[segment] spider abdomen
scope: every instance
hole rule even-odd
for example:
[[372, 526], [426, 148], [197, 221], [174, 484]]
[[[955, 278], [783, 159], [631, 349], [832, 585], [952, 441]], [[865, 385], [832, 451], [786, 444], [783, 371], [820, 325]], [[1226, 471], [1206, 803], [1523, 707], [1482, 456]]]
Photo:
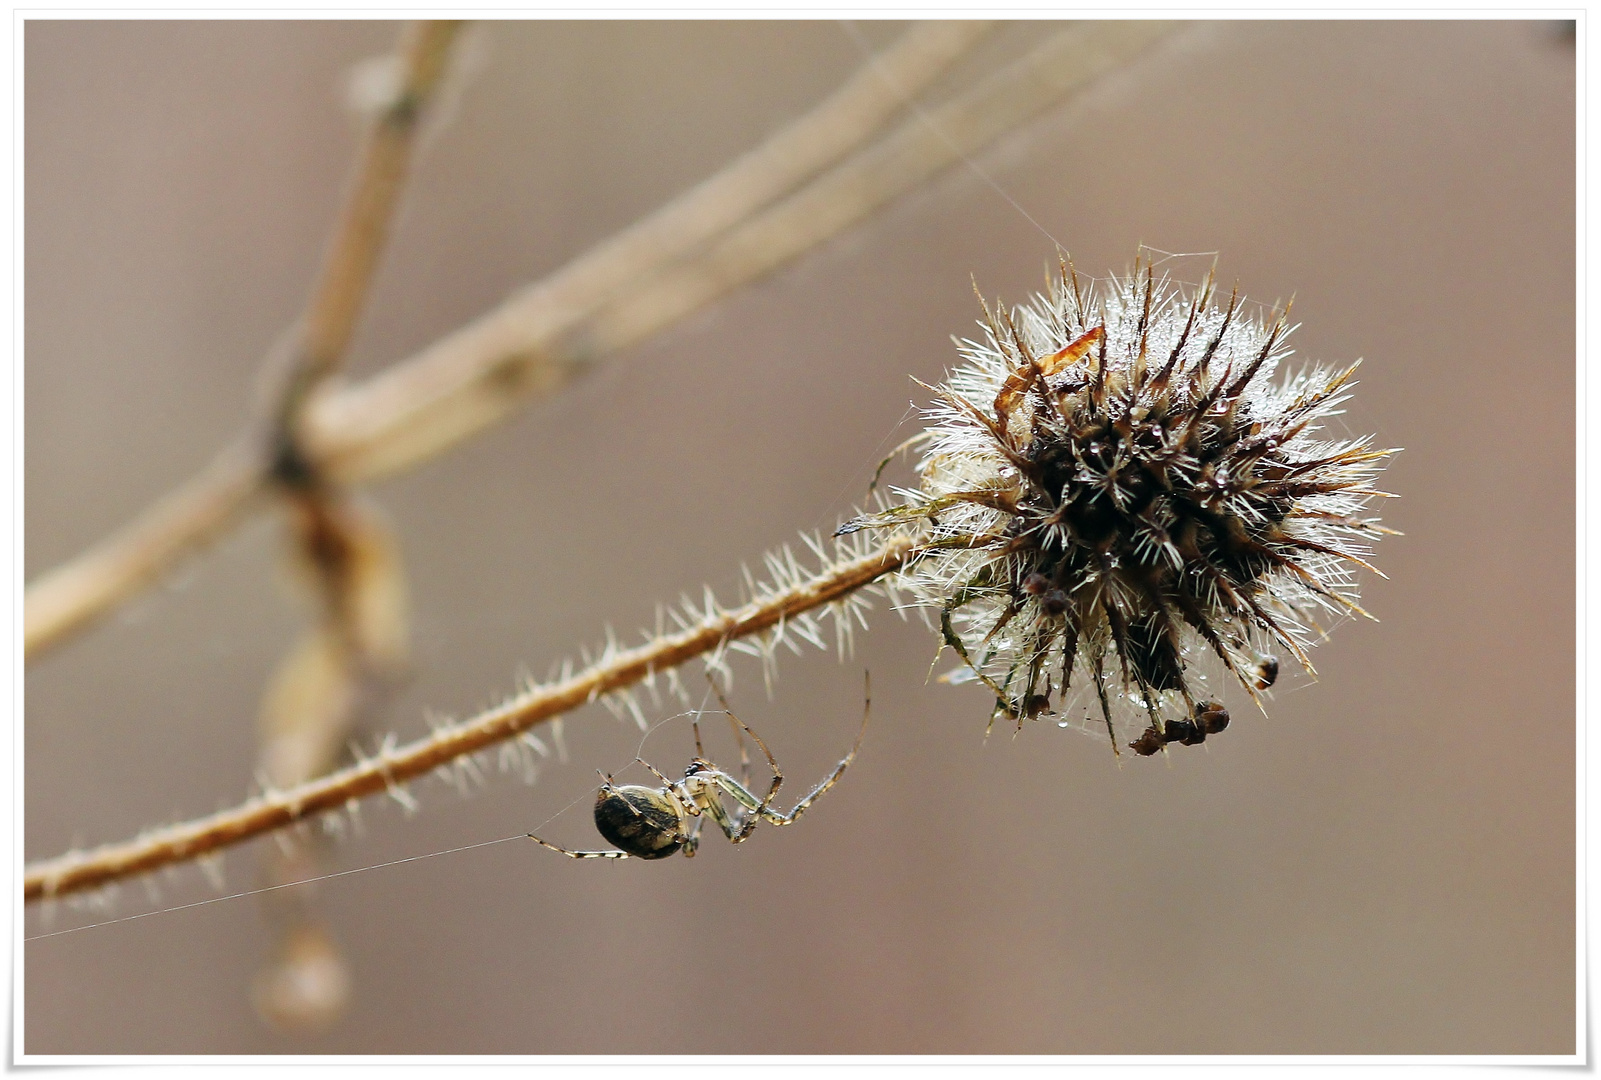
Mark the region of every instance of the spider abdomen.
[[607, 786], [598, 792], [594, 813], [596, 827], [605, 839], [619, 849], [635, 857], [646, 859], [666, 858], [678, 852], [685, 841], [678, 805], [662, 790], [637, 785]]

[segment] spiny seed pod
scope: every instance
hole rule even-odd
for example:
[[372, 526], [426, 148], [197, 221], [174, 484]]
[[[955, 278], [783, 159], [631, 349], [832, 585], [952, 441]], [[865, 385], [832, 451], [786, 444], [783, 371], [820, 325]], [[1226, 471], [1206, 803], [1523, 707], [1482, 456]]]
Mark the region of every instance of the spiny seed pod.
[[1261, 659], [1276, 646], [1314, 673], [1307, 655], [1319, 612], [1362, 614], [1351, 567], [1367, 567], [1368, 541], [1387, 530], [1363, 515], [1388, 450], [1371, 450], [1371, 438], [1328, 439], [1318, 425], [1337, 411], [1356, 365], [1337, 373], [1314, 367], [1281, 381], [1274, 371], [1286, 355], [1287, 309], [1264, 320], [1249, 314], [1236, 289], [1224, 306], [1215, 303], [1213, 277], [1186, 291], [1147, 265], [1097, 291], [1066, 264], [1032, 306], [985, 311], [985, 341], [957, 341], [966, 363], [934, 390], [918, 491], [898, 490], [903, 504], [847, 524], [842, 530], [912, 525], [926, 551], [902, 576], [921, 601], [939, 610], [944, 639], [966, 664], [951, 681], [980, 680], [997, 695], [996, 714], [1019, 720], [1047, 713], [1054, 692], [1062, 715], [1084, 706], [1079, 724], [1148, 755], [1172, 742], [1196, 743], [1228, 722], [1202, 670], [1214, 656], [1254, 700], [1278, 673]]

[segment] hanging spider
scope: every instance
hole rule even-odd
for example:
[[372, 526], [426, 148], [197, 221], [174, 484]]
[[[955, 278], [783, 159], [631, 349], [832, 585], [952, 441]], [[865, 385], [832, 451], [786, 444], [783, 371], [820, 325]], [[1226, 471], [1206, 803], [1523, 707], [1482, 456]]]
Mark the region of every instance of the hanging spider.
[[[784, 776], [763, 739], [732, 712], [723, 694], [713, 682], [712, 686], [740, 741], [743, 783], [705, 759], [697, 722], [693, 723], [697, 753], [680, 780], [672, 781], [650, 764], [636, 758], [661, 781], [662, 786], [616, 785], [604, 772], [594, 809], [595, 825], [604, 838], [621, 850], [571, 851], [527, 833], [528, 837], [550, 849], [577, 859], [662, 859], [681, 851], [689, 858], [696, 854], [704, 815], [710, 817], [733, 844], [745, 841], [763, 819], [781, 827], [793, 824], [814, 801], [836, 783], [854, 759], [865, 734], [871, 705], [870, 674], [866, 681], [864, 717], [854, 746], [833, 772], [786, 814], [771, 807]], [[740, 730], [757, 742], [774, 774], [766, 796], [758, 800], [749, 787], [749, 762]], [[721, 799], [726, 794], [738, 805], [729, 808]]]

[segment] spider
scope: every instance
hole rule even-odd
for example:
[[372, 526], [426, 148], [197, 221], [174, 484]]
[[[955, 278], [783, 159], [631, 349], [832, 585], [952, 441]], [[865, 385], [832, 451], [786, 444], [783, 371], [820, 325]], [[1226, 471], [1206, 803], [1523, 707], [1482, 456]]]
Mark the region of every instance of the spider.
[[[740, 738], [743, 784], [704, 757], [697, 721], [693, 725], [697, 753], [680, 780], [671, 780], [647, 762], [636, 758], [661, 781], [662, 787], [614, 784], [610, 775], [602, 773], [603, 783], [597, 794], [594, 811], [595, 825], [604, 838], [621, 850], [571, 851], [528, 833], [529, 838], [548, 848], [575, 859], [662, 859], [679, 852], [692, 858], [698, 848], [703, 815], [711, 817], [731, 843], [743, 843], [762, 819], [778, 826], [792, 825], [815, 800], [836, 783], [857, 754], [867, 726], [871, 703], [870, 674], [866, 681], [863, 723], [853, 747], [832, 773], [786, 814], [773, 808], [771, 804], [785, 778], [763, 739], [732, 712], [723, 694], [713, 682], [712, 686], [739, 739], [740, 730], [751, 736], [766, 757], [774, 776], [765, 797], [758, 799], [749, 788], [749, 765], [744, 740]], [[725, 806], [721, 798], [726, 793], [738, 806]]]

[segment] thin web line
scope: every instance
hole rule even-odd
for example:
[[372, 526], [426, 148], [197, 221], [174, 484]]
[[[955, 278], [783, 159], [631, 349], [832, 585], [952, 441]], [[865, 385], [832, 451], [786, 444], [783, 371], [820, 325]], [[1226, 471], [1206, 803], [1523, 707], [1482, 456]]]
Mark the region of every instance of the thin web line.
[[1065, 250], [1065, 246], [1042, 225], [995, 180], [975, 163], [971, 157], [960, 149], [933, 120], [919, 102], [883, 70], [883, 64], [853, 22], [842, 20], [838, 24], [867, 60], [877, 77], [895, 92], [918, 119], [962, 160], [963, 164], [995, 191], [1037, 230], [1058, 247]]
[[[972, 156], [962, 151], [921, 105], [919, 101], [885, 72], [882, 61], [853, 22], [841, 19], [838, 24], [865, 58], [877, 77], [898, 94], [909, 111], [961, 159], [963, 164], [993, 190], [1039, 232], [1062, 251], [1069, 249], [1047, 229], [998, 182], [978, 165]], [[1153, 261], [1153, 266], [1160, 266], [1171, 261], [1198, 256], [1218, 256], [1218, 251], [1170, 252], [1141, 243], [1139, 249], [1163, 256]], [[1251, 304], [1264, 311], [1270, 308], [1265, 304], [1242, 297], [1241, 304]], [[1116, 280], [1080, 272], [1081, 276], [1096, 282]], [[1278, 311], [1276, 304], [1271, 310]]]
[[[837, 493], [826, 505], [814, 520], [812, 527], [815, 531], [826, 527], [826, 521], [837, 514], [837, 507], [843, 504], [850, 489], [858, 486], [860, 476], [865, 470], [865, 466], [858, 469], [850, 478], [846, 480]], [[897, 434], [908, 419], [917, 413], [919, 407], [913, 402], [909, 402], [908, 406], [896, 423], [886, 433], [875, 447], [873, 453], [875, 459], [880, 458], [885, 448]], [[871, 495], [870, 490], [864, 501]]]
[[126, 922], [153, 916], [309, 884], [436, 857], [485, 847], [527, 837], [523, 832], [515, 835], [497, 839], [356, 868], [208, 899], [72, 928], [33, 935], [22, 939], [28, 942]]
[[[428, 853], [259, 888], [70, 928], [37, 934], [23, 938], [24, 943], [127, 922], [154, 916], [315, 883], [432, 858], [481, 848], [528, 837], [526, 832], [497, 839]], [[642, 751], [646, 740], [662, 725], [684, 716], [704, 714], [704, 697], [701, 709], [682, 712], [658, 721], [641, 736], [637, 751]], [[588, 796], [585, 792], [535, 827], [541, 829]], [[637, 763], [642, 759], [637, 754], [629, 765]]]

